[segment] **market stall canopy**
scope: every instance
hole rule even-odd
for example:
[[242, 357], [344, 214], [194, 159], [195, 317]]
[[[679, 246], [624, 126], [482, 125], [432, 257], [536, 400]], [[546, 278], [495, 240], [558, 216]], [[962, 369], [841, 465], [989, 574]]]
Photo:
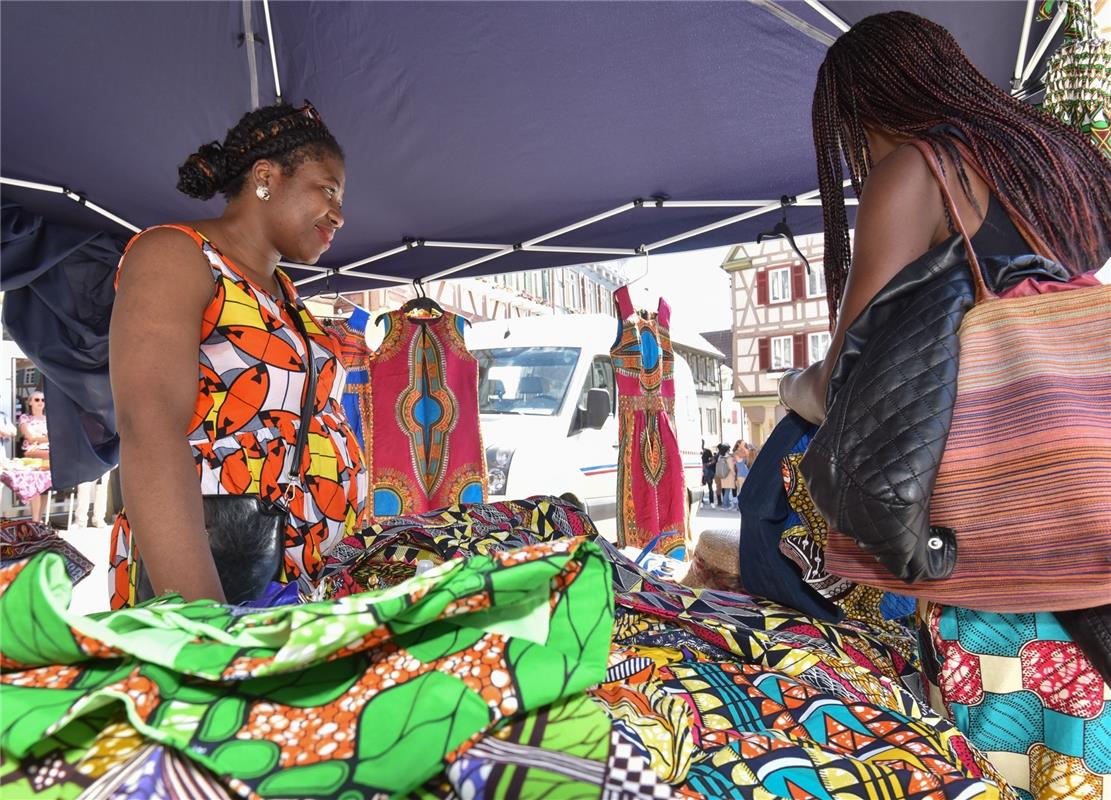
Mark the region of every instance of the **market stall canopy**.
[[[135, 227], [218, 214], [221, 199], [202, 203], [175, 192], [176, 167], [202, 143], [219, 138], [252, 105], [274, 102], [277, 93], [296, 104], [309, 97], [347, 151], [346, 225], [322, 263], [339, 275], [293, 270], [306, 292], [377, 285], [381, 280], [512, 271], [620, 257], [642, 248], [663, 252], [750, 240], [772, 225], [781, 195], [798, 195], [804, 204], [790, 210], [790, 226], [800, 233], [819, 229], [816, 187], [809, 104], [817, 69], [842, 20], [850, 24], [868, 14], [899, 7], [931, 17], [951, 30], [975, 62], [998, 84], [1009, 88], [1016, 69], [1034, 76], [1055, 24], [1034, 22], [1035, 0], [1006, 2], [676, 2], [274, 3], [242, 2], [109, 2], [3, 3], [2, 13], [2, 177], [68, 189], [70, 196], [6, 184], [2, 197], [53, 220], [125, 233], [123, 226], [73, 199], [93, 204]], [[750, 217], [685, 239], [674, 237], [742, 214]], [[558, 235], [549, 234], [619, 208], [623, 211]], [[673, 201], [733, 201], [733, 206], [684, 206]]]

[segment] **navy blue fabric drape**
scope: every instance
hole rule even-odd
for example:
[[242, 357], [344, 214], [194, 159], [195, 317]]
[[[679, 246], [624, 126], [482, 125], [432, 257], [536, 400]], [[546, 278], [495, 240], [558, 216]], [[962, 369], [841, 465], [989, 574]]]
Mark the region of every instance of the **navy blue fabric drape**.
[[43, 373], [50, 439], [52, 480], [55, 487], [66, 487], [97, 478], [118, 463], [119, 444], [108, 371], [108, 332], [114, 293], [114, 273], [126, 240], [105, 233], [49, 223], [14, 204], [4, 203], [0, 217], [0, 254], [3, 264], [0, 287], [4, 292], [3, 324], [9, 335]]

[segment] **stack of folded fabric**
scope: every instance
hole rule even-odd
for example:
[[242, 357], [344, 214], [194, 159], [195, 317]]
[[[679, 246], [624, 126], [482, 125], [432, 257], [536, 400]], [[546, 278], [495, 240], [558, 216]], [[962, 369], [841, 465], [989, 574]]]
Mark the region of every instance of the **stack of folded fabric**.
[[46, 553], [0, 571], [0, 670], [0, 788], [4, 796], [68, 798], [425, 798], [578, 797], [605, 800], [669, 797], [988, 798], [1013, 796], [960, 734], [922, 703], [910, 633], [860, 622], [824, 623], [757, 597], [683, 587], [645, 572], [601, 538], [586, 515], [551, 497], [464, 507], [382, 523], [347, 541], [329, 565], [328, 599], [260, 611], [163, 597], [139, 608], [84, 617], [68, 613], [69, 586], [59, 557]]

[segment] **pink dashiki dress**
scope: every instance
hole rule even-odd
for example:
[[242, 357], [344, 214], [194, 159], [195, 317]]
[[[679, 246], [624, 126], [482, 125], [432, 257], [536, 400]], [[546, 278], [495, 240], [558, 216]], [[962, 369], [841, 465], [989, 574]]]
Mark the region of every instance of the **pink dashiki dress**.
[[613, 295], [622, 324], [611, 352], [618, 390], [619, 442], [617, 515], [617, 542], [620, 547], [650, 548], [654, 552], [685, 560], [689, 553], [688, 510], [682, 460], [676, 434], [675, 417], [674, 358], [669, 331], [670, 307], [661, 297], [656, 314], [633, 308], [627, 287], [622, 287]]

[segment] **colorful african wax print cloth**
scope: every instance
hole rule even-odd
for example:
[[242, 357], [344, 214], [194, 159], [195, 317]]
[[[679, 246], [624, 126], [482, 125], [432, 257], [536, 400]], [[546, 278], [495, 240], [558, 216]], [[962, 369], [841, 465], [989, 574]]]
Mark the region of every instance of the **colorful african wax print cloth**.
[[797, 451], [789, 454], [782, 459], [782, 472], [789, 505], [793, 513], [789, 516], [781, 536], [780, 551], [800, 569], [803, 580], [817, 592], [840, 608], [847, 618], [865, 621], [877, 626], [897, 626], [901, 624], [890, 620], [913, 615], [915, 606], [913, 599], [873, 587], [861, 585], [827, 572], [825, 568], [825, 551], [828, 538], [828, 526], [809, 495], [798, 466], [804, 453]]
[[661, 297], [655, 314], [634, 309], [627, 287], [620, 287], [613, 296], [620, 321], [617, 337], [610, 351], [618, 389], [619, 448], [617, 478], [617, 541], [619, 546], [649, 549], [680, 560], [689, 559], [690, 541], [687, 498], [682, 457], [677, 439], [675, 419], [674, 356], [670, 336], [670, 307]]
[[924, 672], [930, 685], [930, 699], [994, 765], [1021, 798], [1104, 800], [1111, 796], [1111, 689], [1052, 613], [995, 613], [924, 603], [920, 609]]
[[360, 445], [364, 450], [364, 459], [369, 463], [368, 443], [363, 430], [364, 420], [370, 413], [369, 375], [366, 367], [373, 351], [366, 342], [366, 330], [369, 319], [369, 312], [357, 306], [345, 320], [325, 320], [324, 325], [337, 341], [337, 355], [341, 365], [347, 372], [341, 403], [348, 422]]
[[478, 364], [464, 343], [465, 318], [445, 312], [439, 316], [415, 317], [400, 310], [380, 315], [376, 321], [386, 327], [383, 340], [368, 362], [370, 413], [364, 420], [364, 433], [370, 454], [367, 465], [370, 476], [370, 515], [372, 519], [415, 514], [463, 503], [483, 503], [486, 498], [485, 456], [479, 429], [478, 392]]
[[[1111, 158], [1111, 31], [1100, 29], [1095, 13], [1095, 0], [1043, 0], [1039, 10], [1039, 19], [1046, 20], [1056, 14], [1059, 7], [1064, 4], [1067, 17], [1066, 31], [1063, 43], [1047, 62], [1044, 79], [1045, 91], [1043, 109], [1066, 124], [1081, 130], [1104, 156]], [[1104, 6], [1107, 0], [1100, 0], [1099, 5]]]
[[165, 746], [148, 742], [128, 723], [122, 713], [104, 723], [98, 717], [95, 724], [86, 717], [67, 725], [63, 731], [42, 741], [23, 759], [17, 759], [0, 752], [0, 796], [24, 800], [228, 800], [240, 796], [203, 766]]
[[532, 711], [484, 735], [460, 757], [448, 760], [444, 774], [422, 787], [419, 797], [574, 797], [604, 800], [677, 797], [704, 798], [915, 798], [928, 799], [1013, 797], [953, 726], [939, 718], [906, 687], [916, 685], [914, 668], [901, 654], [914, 648], [908, 631], [895, 648], [884, 631], [872, 638], [865, 623], [825, 624], [762, 600], [727, 593], [691, 592], [656, 579], [599, 541], [614, 563], [617, 591], [613, 638], [605, 680], [586, 692], [595, 709], [575, 697]]
[[[682, 791], [707, 797], [929, 797], [1012, 797], [1008, 787], [956, 727], [935, 713], [924, 700], [913, 635], [908, 629], [850, 620], [835, 624], [820, 621], [768, 601], [738, 594], [688, 588], [652, 578], [605, 543], [599, 542], [613, 563], [617, 609], [613, 645], [633, 650], [626, 663], [617, 669], [611, 652], [611, 674], [636, 674], [636, 669], [651, 667], [661, 686], [666, 695], [684, 698], [692, 714], [695, 750]], [[674, 766], [651, 757], [650, 762], [660, 775], [674, 774]]]
[[508, 724], [482, 737], [478, 742], [447, 764], [442, 776], [424, 786], [416, 796], [424, 798], [536, 798], [563, 797], [604, 800], [663, 800], [677, 796], [674, 788], [656, 774], [645, 757], [592, 697], [581, 694], [513, 718]]
[[[208, 262], [215, 285], [214, 296], [207, 307], [200, 326], [198, 395], [187, 435], [203, 494], [258, 495], [273, 503], [292, 489], [285, 546], [284, 581], [300, 580], [307, 588], [316, 581], [331, 546], [354, 530], [366, 499], [366, 474], [357, 441], [338, 402], [345, 374], [336, 357], [336, 344], [305, 307], [288, 277], [279, 269], [275, 275], [297, 308], [270, 295], [193, 228], [171, 225], [194, 239]], [[139, 557], [125, 512], [119, 515], [110, 541], [111, 608], [135, 604]], [[291, 316], [298, 312], [309, 336], [317, 374], [313, 412], [302, 464], [292, 465], [305, 389], [305, 344]], [[124, 269], [128, 251], [140, 234], [126, 248], [118, 269]]]
[[597, 535], [597, 530], [587, 514], [563, 500], [553, 497], [534, 497], [529, 499], [451, 507], [424, 514], [387, 518], [344, 540], [334, 549], [325, 568], [324, 575], [312, 599], [336, 598], [397, 584], [413, 576], [419, 564], [436, 565], [452, 559], [491, 554], [560, 538]]
[[56, 552], [63, 556], [68, 577], [75, 584], [84, 579], [93, 569], [94, 564], [72, 545], [61, 538], [53, 528], [45, 524], [32, 522], [28, 520], [15, 520], [0, 522], [0, 566], [26, 558], [45, 550]]
[[0, 620], [6, 633], [0, 647], [0, 698], [5, 712], [0, 724], [0, 749], [8, 759], [26, 760], [45, 738], [65, 736], [73, 724], [100, 725], [122, 707], [139, 734], [207, 768], [243, 797], [377, 798], [407, 793], [439, 772], [443, 759], [457, 757], [486, 731], [504, 719], [575, 695], [604, 678], [614, 615], [610, 566], [596, 545], [582, 538], [566, 538], [444, 564], [395, 587], [330, 602], [255, 611], [166, 596], [133, 608], [83, 617], [66, 611], [71, 590], [58, 555], [47, 553], [0, 570]]

